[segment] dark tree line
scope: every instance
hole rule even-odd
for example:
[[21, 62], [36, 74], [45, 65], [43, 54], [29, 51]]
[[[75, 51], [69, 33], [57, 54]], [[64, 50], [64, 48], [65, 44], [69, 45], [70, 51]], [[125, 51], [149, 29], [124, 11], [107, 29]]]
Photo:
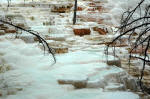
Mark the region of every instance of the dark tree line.
[[[107, 45], [106, 52], [108, 54], [109, 47], [114, 47], [115, 50], [115, 46], [114, 44], [120, 40], [124, 35], [128, 36], [128, 43], [130, 47], [129, 56], [129, 64], [131, 59], [131, 58], [135, 58], [143, 61], [143, 64], [141, 72], [139, 79], [139, 85], [142, 91], [150, 94], [150, 86], [148, 86], [144, 85], [142, 81], [143, 79], [145, 66], [150, 63], [150, 57], [148, 53], [148, 52], [150, 49], [150, 3], [148, 4], [149, 3], [145, 4], [146, 0], [141, 0], [134, 9], [130, 9], [122, 14], [121, 23], [121, 24], [118, 30], [120, 34], [119, 36], [118, 36], [114, 39]], [[133, 52], [138, 50], [140, 47], [142, 50], [142, 52], [138, 55], [133, 54]], [[137, 36], [133, 35], [136, 33]], [[139, 13], [139, 16], [136, 14]], [[114, 49], [114, 53], [115, 55], [115, 51]], [[133, 39], [134, 37], [134, 41]]]

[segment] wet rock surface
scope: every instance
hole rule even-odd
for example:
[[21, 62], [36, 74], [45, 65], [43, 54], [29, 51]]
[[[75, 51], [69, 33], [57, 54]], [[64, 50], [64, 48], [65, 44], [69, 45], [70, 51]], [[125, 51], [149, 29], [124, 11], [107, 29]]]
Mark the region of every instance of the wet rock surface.
[[[65, 85], [70, 85], [76, 88], [71, 90], [82, 89], [92, 89], [92, 90], [100, 88], [105, 92], [112, 92], [121, 91], [126, 92], [128, 91], [133, 92], [137, 92], [138, 96], [140, 90], [137, 84], [137, 79], [133, 77], [139, 77], [141, 69], [135, 66], [134, 61], [131, 65], [130, 70], [128, 67], [128, 61], [121, 58], [118, 60], [114, 60], [113, 54], [108, 57], [112, 59], [107, 61], [103, 58], [104, 54], [104, 48], [114, 37], [114, 32], [116, 28], [104, 22], [102, 17], [97, 17], [103, 13], [110, 12], [102, 6], [104, 2], [93, 1], [87, 0], [89, 1], [81, 1], [82, 6], [79, 4], [78, 10], [79, 12], [76, 26], [72, 25], [72, 11], [73, 4], [67, 3], [59, 3], [61, 4], [55, 3], [52, 4], [48, 3], [27, 3], [24, 5], [23, 3], [19, 4], [14, 4], [9, 8], [8, 13], [14, 13], [5, 16], [9, 19], [14, 20], [15, 24], [23, 28], [29, 28], [38, 31], [41, 36], [48, 42], [49, 46], [55, 50], [58, 61], [50, 71], [49, 71], [51, 75], [56, 75], [54, 77], [55, 83], [52, 81], [52, 86], [50, 85], [47, 87], [53, 88], [53, 84], [58, 85], [56, 84]], [[0, 35], [2, 36], [0, 40], [4, 38], [9, 39], [14, 39], [16, 34], [17, 30], [3, 24], [0, 24]], [[26, 35], [22, 34], [16, 39], [21, 39], [27, 44], [34, 44], [43, 50], [40, 43], [38, 39], [32, 36]], [[7, 95], [16, 95], [18, 91], [22, 91], [25, 87], [20, 87], [13, 85], [11, 85], [16, 87], [5, 92], [0, 89], [0, 96]], [[149, 79], [150, 75], [149, 70], [145, 70], [144, 73], [145, 76], [144, 79], [145, 84], [150, 85]], [[120, 49], [129, 46], [125, 43], [116, 43], [116, 47]], [[11, 70], [11, 66], [7, 65], [4, 69], [7, 71]], [[24, 86], [28, 86], [32, 85], [32, 81], [26, 82]], [[124, 51], [120, 51], [118, 57], [125, 57], [122, 55]], [[139, 94], [145, 99], [149, 99], [149, 97], [142, 94]], [[59, 76], [65, 76], [71, 76], [68, 78], [59, 78]], [[11, 33], [11, 38], [4, 35], [8, 34]], [[51, 83], [46, 80], [40, 83], [48, 82], [49, 85]], [[126, 42], [126, 39], [122, 39], [122, 42]], [[65, 58], [65, 61], [62, 61], [61, 58]], [[0, 72], [3, 68], [0, 65]], [[52, 77], [53, 79], [53, 76], [48, 75], [48, 78]], [[16, 79], [19, 76], [21, 75], [16, 75]], [[84, 79], [82, 78], [83, 74], [85, 77]], [[46, 74], [42, 75], [47, 77]], [[5, 7], [1, 7], [2, 10]], [[46, 69], [44, 67], [39, 68]], [[45, 66], [43, 63], [42, 66]], [[14, 82], [18, 83], [19, 86], [19, 82]]]

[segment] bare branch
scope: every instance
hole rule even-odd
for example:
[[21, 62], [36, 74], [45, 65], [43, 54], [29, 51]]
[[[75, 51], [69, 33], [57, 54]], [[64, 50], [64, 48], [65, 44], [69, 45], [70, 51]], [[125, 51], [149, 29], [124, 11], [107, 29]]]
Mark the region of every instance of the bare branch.
[[54, 61], [54, 63], [56, 63], [56, 59], [54, 54], [54, 50], [50, 47], [49, 46], [47, 42], [40, 36], [38, 32], [31, 30], [27, 30], [21, 27], [14, 25], [14, 24], [0, 19], [0, 23], [1, 21], [2, 23], [7, 24], [21, 30], [31, 34], [37, 37], [40, 43], [42, 43], [42, 44], [44, 48], [44, 53], [47, 46], [48, 50], [48, 51], [51, 55], [52, 54]]

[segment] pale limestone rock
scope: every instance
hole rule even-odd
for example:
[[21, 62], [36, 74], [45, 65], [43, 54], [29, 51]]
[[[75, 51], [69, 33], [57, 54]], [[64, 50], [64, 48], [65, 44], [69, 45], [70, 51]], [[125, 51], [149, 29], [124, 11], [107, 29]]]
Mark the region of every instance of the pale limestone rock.
[[68, 53], [68, 48], [66, 47], [53, 47], [53, 48], [55, 51], [55, 53], [60, 54], [64, 53]]
[[123, 78], [122, 76], [122, 81], [126, 88], [127, 89], [129, 89], [136, 92], [136, 91], [140, 90], [138, 88], [137, 82], [133, 77], [125, 76]]
[[142, 99], [150, 99], [150, 95], [146, 95], [148, 96], [143, 96]]
[[51, 7], [51, 12], [60, 13], [64, 13], [69, 12], [73, 5], [71, 4], [63, 4], [65, 5], [62, 4], [60, 5], [53, 5], [52, 9]]
[[128, 79], [127, 83], [127, 87], [133, 91], [137, 91], [138, 89], [137, 88], [137, 84], [135, 80], [136, 79], [131, 78], [129, 79]]
[[87, 88], [104, 88], [107, 84], [107, 82], [103, 79], [96, 81], [88, 81], [87, 84]]
[[149, 75], [150, 77], [150, 70], [145, 69], [144, 72], [144, 76], [145, 76]]
[[4, 30], [0, 30], [0, 35], [4, 35], [5, 33], [5, 31]]
[[112, 60], [108, 60], [107, 63], [108, 65], [113, 66], [114, 65], [118, 67], [121, 67], [121, 60], [119, 59], [116, 59]]
[[10, 65], [6, 64], [0, 64], [0, 73], [5, 73], [7, 71], [11, 70], [12, 68]]
[[22, 39], [24, 42], [29, 43], [34, 43], [35, 41], [34, 42], [34, 37], [30, 35], [28, 36], [24, 36], [26, 35], [22, 36], [19, 36], [19, 39]]
[[107, 91], [121, 91], [125, 90], [125, 88], [123, 84], [115, 83], [109, 83], [108, 86], [106, 86], [104, 90]]
[[78, 89], [81, 88], [86, 88], [87, 84], [87, 82], [88, 78], [86, 77], [81, 78], [83, 77], [77, 78], [76, 76], [75, 78], [71, 78], [59, 79], [56, 81], [60, 84], [70, 84], [74, 86], [74, 87]]
[[17, 93], [17, 90], [13, 88], [9, 88], [7, 91], [7, 95], [13, 95]]
[[81, 88], [86, 88], [87, 84], [86, 80], [58, 80], [58, 83], [61, 84], [70, 84], [74, 86], [74, 87], [78, 89]]
[[66, 41], [65, 37], [47, 37], [44, 39], [49, 40], [61, 41]]

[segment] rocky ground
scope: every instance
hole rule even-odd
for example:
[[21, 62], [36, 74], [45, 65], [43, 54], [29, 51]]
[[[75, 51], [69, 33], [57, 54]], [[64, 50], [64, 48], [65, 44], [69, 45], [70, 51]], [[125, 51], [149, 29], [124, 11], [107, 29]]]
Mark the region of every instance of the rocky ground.
[[[122, 38], [122, 44], [118, 44], [116, 48], [118, 57], [114, 58], [113, 56], [113, 52], [110, 51], [107, 62], [105, 52], [106, 44], [112, 40], [116, 35], [117, 26], [106, 20], [111, 20], [110, 14], [110, 8], [104, 5], [108, 3], [107, 0], [98, 1], [94, 0], [84, 0], [78, 1], [77, 24], [72, 26], [73, 8], [74, 1], [62, 1], [64, 0], [58, 2], [54, 1], [42, 0], [44, 1], [34, 2], [28, 1], [24, 2], [20, 2], [12, 3], [8, 9], [5, 3], [1, 5], [0, 10], [3, 14], [2, 17], [6, 19], [23, 28], [38, 31], [41, 36], [47, 41], [50, 47], [54, 48], [56, 55], [57, 62], [53, 65], [50, 65], [54, 62], [50, 55], [43, 55], [43, 51], [42, 44], [39, 43], [37, 38], [25, 32], [19, 30], [6, 24], [0, 23], [0, 64], [1, 62], [0, 71], [0, 98], [13, 99], [68, 99], [72, 98], [77, 99], [138, 99], [149, 99], [149, 96], [140, 92], [140, 90], [137, 84], [137, 78], [140, 74], [141, 67], [142, 65], [141, 61], [133, 60], [131, 61], [131, 65], [129, 70], [128, 63], [128, 54], [129, 50], [128, 45], [126, 42], [127, 38]], [[149, 67], [144, 72], [144, 80], [145, 84], [150, 85], [149, 78]], [[136, 54], [140, 53], [140, 51], [134, 53]]]

